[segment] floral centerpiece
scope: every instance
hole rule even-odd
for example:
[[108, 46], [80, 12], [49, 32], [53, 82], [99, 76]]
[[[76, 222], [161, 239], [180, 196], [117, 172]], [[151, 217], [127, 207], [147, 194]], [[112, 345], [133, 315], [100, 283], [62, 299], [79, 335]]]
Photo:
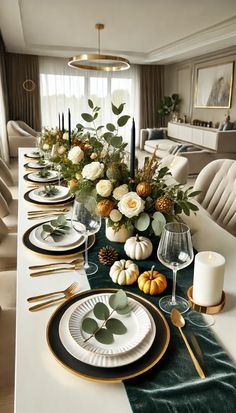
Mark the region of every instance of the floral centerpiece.
[[132, 230], [136, 227], [140, 232], [149, 229], [157, 235], [161, 233], [162, 228], [166, 221], [178, 220], [181, 213], [189, 215], [191, 211], [197, 211], [198, 207], [190, 201], [198, 192], [192, 192], [192, 187], [186, 190], [179, 184], [168, 185], [167, 179], [171, 174], [167, 167], [160, 168], [155, 152], [151, 158], [146, 160], [143, 168], [136, 171], [134, 179], [130, 179], [129, 165], [126, 149], [127, 145], [120, 134], [120, 128], [126, 124], [130, 117], [122, 114], [125, 104], [121, 104], [118, 108], [112, 103], [112, 113], [118, 117], [115, 124], [109, 123], [104, 126], [96, 126], [96, 121], [100, 110], [90, 99], [88, 103], [92, 113], [82, 113], [81, 118], [92, 125], [88, 127], [78, 124], [72, 136], [72, 147], [68, 152], [54, 158], [55, 162], [61, 163], [63, 176], [69, 183], [71, 189], [78, 198], [85, 195], [92, 195], [96, 198], [98, 210], [101, 216], [107, 218], [108, 225], [116, 232], [122, 227]]
[[65, 153], [68, 148], [68, 132], [63, 132], [57, 128], [43, 128], [41, 134], [41, 148], [43, 151], [47, 151], [51, 149], [52, 149], [53, 145], [56, 145], [57, 150], [59, 154], [59, 155]]

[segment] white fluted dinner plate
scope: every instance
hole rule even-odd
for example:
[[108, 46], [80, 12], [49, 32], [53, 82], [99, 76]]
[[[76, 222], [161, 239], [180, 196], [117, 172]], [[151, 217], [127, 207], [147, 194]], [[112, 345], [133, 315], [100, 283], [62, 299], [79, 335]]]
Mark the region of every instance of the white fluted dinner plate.
[[[132, 363], [142, 357], [147, 353], [151, 346], [155, 338], [156, 334], [156, 328], [155, 323], [151, 315], [145, 308], [142, 304], [138, 303], [147, 313], [150, 318], [151, 327], [148, 333], [142, 341], [138, 345], [128, 352], [115, 355], [108, 355], [98, 354], [87, 350], [78, 345], [71, 335], [69, 329], [69, 321], [72, 314], [76, 309], [78, 307], [78, 303], [76, 302], [69, 307], [65, 312], [61, 318], [59, 325], [59, 333], [60, 339], [63, 345], [66, 349], [72, 356], [85, 363], [93, 366], [107, 368], [113, 368], [123, 366]], [[136, 304], [136, 300], [128, 298], [130, 304], [133, 300]], [[81, 299], [81, 303], [87, 300], [86, 298], [82, 300]], [[101, 296], [100, 294], [97, 294], [92, 297]]]
[[49, 166], [50, 164], [50, 162], [48, 161], [44, 161], [44, 164], [42, 165], [37, 162], [28, 162], [27, 164], [23, 165], [28, 168], [37, 169], [42, 169]]
[[143, 340], [150, 330], [151, 326], [150, 318], [146, 310], [135, 301], [131, 301], [132, 311], [127, 315], [121, 315], [115, 313], [114, 317], [123, 322], [123, 323], [127, 329], [127, 333], [120, 335], [114, 335], [114, 343], [107, 345], [100, 343], [93, 337], [88, 341], [84, 342], [90, 335], [84, 332], [81, 327], [83, 320], [88, 317], [95, 319], [98, 323], [98, 325], [102, 324], [102, 320], [97, 320], [93, 313], [94, 306], [99, 302], [101, 302], [107, 306], [111, 314], [112, 309], [109, 304], [109, 294], [104, 294], [104, 295], [88, 297], [88, 299], [78, 306], [71, 316], [69, 322], [69, 329], [72, 337], [81, 347], [96, 354], [109, 355], [116, 355], [128, 352], [136, 347]]

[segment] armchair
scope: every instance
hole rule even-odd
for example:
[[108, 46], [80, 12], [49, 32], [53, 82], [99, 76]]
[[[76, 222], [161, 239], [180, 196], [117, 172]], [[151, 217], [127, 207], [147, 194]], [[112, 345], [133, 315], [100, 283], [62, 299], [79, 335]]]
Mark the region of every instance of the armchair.
[[36, 139], [39, 135], [40, 137], [40, 132], [37, 132], [24, 122], [22, 121], [16, 121], [10, 120], [7, 124], [7, 128], [8, 138], [10, 157], [17, 157], [18, 155], [18, 148], [21, 147], [26, 147], [35, 146], [36, 144]]

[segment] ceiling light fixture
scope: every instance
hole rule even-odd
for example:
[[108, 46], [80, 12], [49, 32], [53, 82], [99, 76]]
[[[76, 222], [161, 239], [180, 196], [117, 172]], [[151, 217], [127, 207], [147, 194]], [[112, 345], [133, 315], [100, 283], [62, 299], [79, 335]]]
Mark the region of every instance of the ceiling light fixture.
[[126, 70], [130, 68], [130, 64], [128, 60], [119, 56], [108, 55], [100, 54], [100, 31], [104, 29], [104, 24], [98, 23], [94, 26], [98, 31], [98, 54], [81, 54], [73, 57], [69, 60], [68, 64], [70, 67], [87, 70], [109, 71], [119, 71]]

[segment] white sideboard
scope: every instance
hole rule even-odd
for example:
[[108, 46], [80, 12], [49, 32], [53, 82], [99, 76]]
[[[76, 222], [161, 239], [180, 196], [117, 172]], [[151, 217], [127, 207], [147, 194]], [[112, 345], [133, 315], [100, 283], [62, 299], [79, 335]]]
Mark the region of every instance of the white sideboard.
[[183, 124], [179, 123], [169, 122], [168, 125], [168, 137], [181, 141], [192, 143], [192, 144], [218, 152], [231, 153], [236, 153], [236, 130], [224, 131], [219, 131], [216, 129], [211, 128], [194, 126], [189, 124]]

